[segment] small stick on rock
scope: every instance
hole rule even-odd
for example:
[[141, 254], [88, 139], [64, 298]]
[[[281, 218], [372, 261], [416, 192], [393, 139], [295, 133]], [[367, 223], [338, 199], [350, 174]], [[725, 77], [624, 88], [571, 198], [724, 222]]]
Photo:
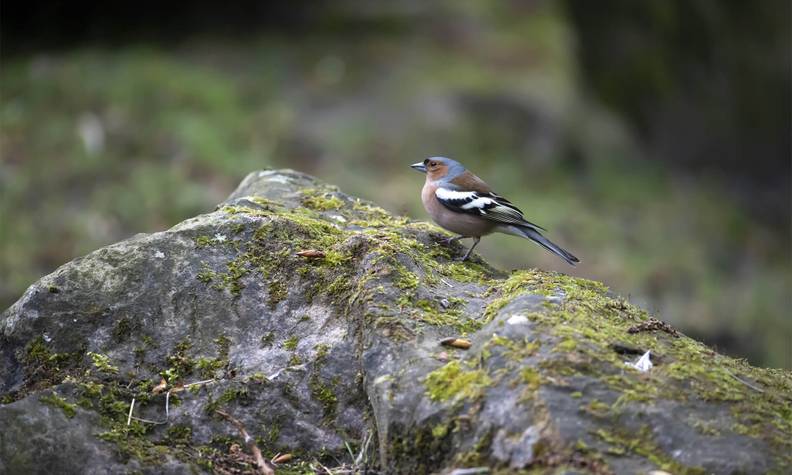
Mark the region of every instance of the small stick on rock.
[[737, 375], [726, 369], [725, 371], [733, 378], [739, 382], [752, 389], [763, 394], [765, 391], [758, 387], [752, 384], [737, 376]]
[[131, 424], [132, 416], [135, 404], [135, 398], [133, 397], [131, 402], [129, 411], [128, 415], [127, 426], [129, 426]]
[[224, 411], [217, 409], [215, 412], [233, 424], [237, 429], [253, 455], [259, 470], [257, 471], [261, 475], [274, 475], [275, 473], [271, 467], [265, 460], [260, 450], [257, 446], [254, 438], [249, 435], [244, 426], [240, 421]]

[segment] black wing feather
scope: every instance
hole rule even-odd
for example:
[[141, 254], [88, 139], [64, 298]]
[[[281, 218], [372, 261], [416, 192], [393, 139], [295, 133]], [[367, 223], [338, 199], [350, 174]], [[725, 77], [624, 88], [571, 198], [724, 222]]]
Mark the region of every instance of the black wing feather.
[[508, 200], [494, 193], [474, 192], [467, 192], [465, 193], [457, 192], [455, 193], [444, 193], [449, 196], [441, 198], [436, 192], [436, 197], [443, 206], [452, 211], [460, 213], [472, 214], [493, 221], [505, 224], [509, 224], [532, 227], [541, 230], [545, 229], [525, 219], [521, 210], [515, 206]]

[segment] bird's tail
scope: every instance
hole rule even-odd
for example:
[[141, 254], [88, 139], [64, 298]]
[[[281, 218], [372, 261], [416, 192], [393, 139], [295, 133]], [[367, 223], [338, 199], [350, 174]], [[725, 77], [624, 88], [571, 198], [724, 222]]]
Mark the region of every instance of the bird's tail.
[[544, 248], [562, 258], [569, 264], [573, 266], [580, 261], [578, 258], [546, 238], [537, 230], [529, 227], [516, 225], [502, 226], [501, 231], [506, 233], [515, 235], [529, 239], [535, 242]]

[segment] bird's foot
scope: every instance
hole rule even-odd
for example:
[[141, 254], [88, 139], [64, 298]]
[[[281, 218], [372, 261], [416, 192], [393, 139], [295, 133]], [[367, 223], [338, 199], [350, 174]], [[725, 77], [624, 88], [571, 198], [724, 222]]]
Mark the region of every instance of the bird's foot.
[[454, 237], [446, 238], [441, 240], [440, 243], [446, 246], [449, 246], [455, 242], [456, 242], [466, 237], [464, 236], [456, 236]]

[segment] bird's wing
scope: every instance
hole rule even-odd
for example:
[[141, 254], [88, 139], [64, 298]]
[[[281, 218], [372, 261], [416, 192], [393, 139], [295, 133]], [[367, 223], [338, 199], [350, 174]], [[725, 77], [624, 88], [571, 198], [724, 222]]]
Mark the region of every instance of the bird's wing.
[[461, 191], [438, 187], [435, 192], [436, 199], [445, 207], [455, 212], [475, 215], [499, 223], [525, 226], [539, 230], [545, 229], [526, 220], [521, 211], [506, 199], [492, 192], [468, 191]]

